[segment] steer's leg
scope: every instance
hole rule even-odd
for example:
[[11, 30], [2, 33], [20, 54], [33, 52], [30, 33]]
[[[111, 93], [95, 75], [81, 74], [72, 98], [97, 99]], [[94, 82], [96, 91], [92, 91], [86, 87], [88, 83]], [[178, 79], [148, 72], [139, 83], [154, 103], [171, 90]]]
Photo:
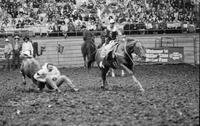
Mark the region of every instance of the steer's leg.
[[119, 65], [126, 71], [127, 71], [128, 74], [132, 75], [133, 81], [137, 83], [135, 84], [139, 84], [137, 85], [139, 86], [141, 91], [143, 92], [144, 90], [141, 84], [136, 78], [131, 70], [126, 67], [125, 65], [121, 64]]

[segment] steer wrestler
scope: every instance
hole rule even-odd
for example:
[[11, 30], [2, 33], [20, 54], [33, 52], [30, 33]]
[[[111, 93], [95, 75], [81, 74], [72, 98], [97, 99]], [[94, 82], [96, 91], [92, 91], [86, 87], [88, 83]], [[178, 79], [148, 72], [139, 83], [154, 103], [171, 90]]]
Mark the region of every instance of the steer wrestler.
[[54, 65], [47, 63], [46, 63], [42, 66], [42, 70], [41, 68], [37, 73], [35, 73], [34, 77], [37, 81], [41, 82], [45, 82], [47, 87], [48, 88], [55, 91], [61, 92], [61, 91], [58, 87], [62, 85], [64, 82], [68, 82], [66, 83], [74, 90], [72, 91], [76, 91], [80, 90], [76, 88], [75, 85], [73, 85], [71, 80], [67, 77], [65, 75], [61, 75], [59, 70]]

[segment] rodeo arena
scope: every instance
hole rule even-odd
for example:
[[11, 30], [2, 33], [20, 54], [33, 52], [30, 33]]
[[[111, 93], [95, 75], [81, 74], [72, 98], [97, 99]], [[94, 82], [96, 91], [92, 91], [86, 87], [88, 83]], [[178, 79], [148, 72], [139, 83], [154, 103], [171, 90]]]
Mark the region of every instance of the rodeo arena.
[[199, 48], [200, 42], [199, 38], [200, 30], [200, 0], [0, 0], [0, 126], [199, 126]]

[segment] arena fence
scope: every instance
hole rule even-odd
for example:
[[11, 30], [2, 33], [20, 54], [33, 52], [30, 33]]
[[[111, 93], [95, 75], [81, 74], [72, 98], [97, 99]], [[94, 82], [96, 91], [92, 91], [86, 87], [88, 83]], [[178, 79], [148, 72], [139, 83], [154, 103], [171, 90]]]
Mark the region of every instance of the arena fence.
[[[61, 67], [79, 67], [83, 66], [83, 60], [81, 52], [81, 46], [83, 42], [83, 38], [81, 37], [69, 37], [65, 39], [62, 37], [32, 37], [32, 41], [38, 43], [38, 48], [40, 56], [36, 57], [37, 60], [42, 64], [46, 63], [46, 62], [55, 64], [56, 66]], [[163, 47], [183, 47], [183, 63], [195, 64], [199, 64], [199, 35], [197, 34], [175, 34], [171, 35], [163, 34], [161, 35], [135, 35], [127, 36], [127, 38], [131, 38], [137, 40], [138, 40], [147, 48], [158, 48], [162, 46]], [[95, 40], [96, 45], [100, 44], [101, 40], [98, 36]], [[162, 43], [160, 42], [167, 38], [168, 41]]]
[[[45, 50], [41, 51], [44, 53], [40, 56], [36, 58], [42, 63], [49, 62], [50, 62], [60, 67], [76, 67], [83, 66], [83, 60], [81, 52], [81, 45], [83, 42], [83, 38], [81, 37], [75, 37], [77, 38], [72, 37], [74, 38], [69, 38], [65, 39], [61, 38], [47, 39], [49, 38], [43, 39], [36, 39], [32, 40], [39, 43], [39, 48], [44, 47], [45, 47]], [[140, 41], [145, 47], [150, 48], [159, 48], [157, 47], [161, 45], [158, 45], [161, 40], [162, 42], [162, 38], [169, 38], [173, 39], [174, 43], [166, 43], [172, 45], [166, 45], [164, 46], [173, 47], [171, 46], [178, 47], [183, 47], [184, 58], [183, 62], [185, 63], [194, 64], [199, 64], [199, 35], [195, 34], [179, 34], [177, 35], [166, 35], [158, 36], [160, 35], [146, 36], [127, 36], [128, 38], [132, 38]], [[96, 38], [95, 41], [97, 46], [101, 41], [100, 38]], [[59, 48], [62, 47], [64, 48]]]

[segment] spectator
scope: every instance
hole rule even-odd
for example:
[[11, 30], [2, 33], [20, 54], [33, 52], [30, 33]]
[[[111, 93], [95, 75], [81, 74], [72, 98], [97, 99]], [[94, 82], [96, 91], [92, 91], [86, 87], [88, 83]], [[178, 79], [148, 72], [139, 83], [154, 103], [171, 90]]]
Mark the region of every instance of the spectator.
[[11, 65], [12, 53], [12, 49], [13, 51], [12, 45], [7, 37], [5, 40], [4, 54], [5, 56], [5, 61], [4, 70], [6, 70], [6, 69], [10, 71], [11, 71]]
[[33, 48], [32, 44], [29, 40], [29, 37], [27, 36], [25, 36], [23, 40], [24, 40], [23, 44], [22, 45], [22, 49], [20, 57], [21, 56], [22, 57], [26, 54], [30, 54], [31, 57], [33, 57]]
[[68, 36], [67, 34], [68, 30], [68, 25], [64, 23], [62, 23], [61, 28], [61, 30], [65, 38], [69, 37]]
[[20, 66], [20, 54], [21, 48], [20, 37], [19, 36], [15, 36], [14, 38], [13, 49], [13, 69], [18, 69]]

